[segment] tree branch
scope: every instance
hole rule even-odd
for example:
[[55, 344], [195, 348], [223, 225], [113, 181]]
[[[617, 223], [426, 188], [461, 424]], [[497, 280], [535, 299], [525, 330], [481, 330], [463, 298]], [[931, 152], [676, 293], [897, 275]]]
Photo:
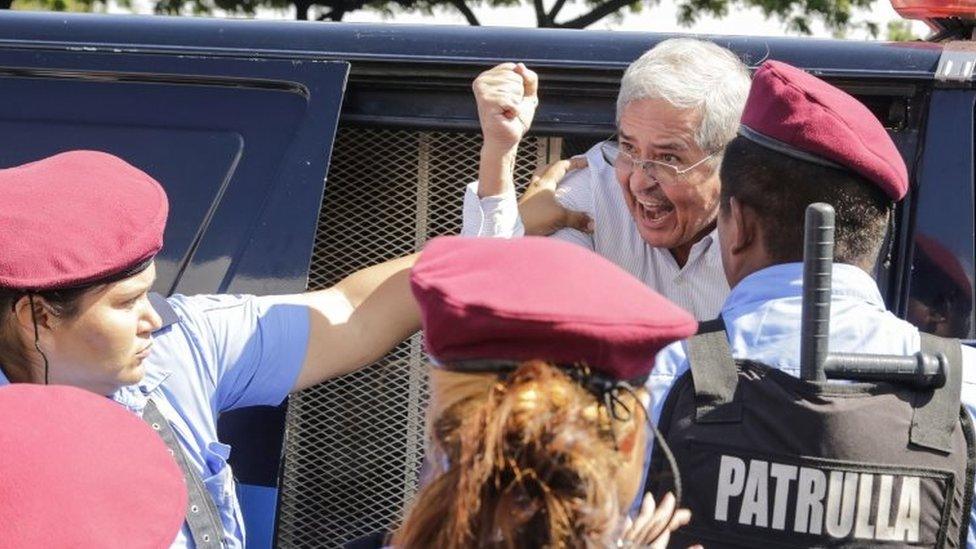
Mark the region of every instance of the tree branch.
[[311, 3], [307, 0], [296, 0], [292, 3], [296, 6], [296, 20], [308, 20], [309, 10]]
[[537, 22], [537, 27], [540, 28], [549, 27], [549, 22], [546, 16], [546, 11], [542, 0], [533, 0], [533, 4], [536, 16]]
[[610, 0], [595, 8], [589, 12], [567, 22], [554, 25], [563, 28], [584, 28], [617, 11], [631, 4], [635, 0]]
[[366, 0], [298, 0], [301, 1], [307, 1], [312, 4], [332, 8], [327, 12], [318, 16], [316, 20], [323, 21], [327, 20], [337, 22], [342, 21], [345, 15], [351, 12], [365, 8]]
[[0, 9], [10, 9], [10, 8], [12, 4], [13, 0], [0, 0]]
[[457, 8], [466, 19], [469, 25], [474, 26], [480, 26], [480, 23], [473, 11], [468, 7], [465, 0], [451, 0], [451, 4]]
[[548, 19], [554, 23], [556, 17], [566, 3], [566, 0], [557, 0], [548, 14]]

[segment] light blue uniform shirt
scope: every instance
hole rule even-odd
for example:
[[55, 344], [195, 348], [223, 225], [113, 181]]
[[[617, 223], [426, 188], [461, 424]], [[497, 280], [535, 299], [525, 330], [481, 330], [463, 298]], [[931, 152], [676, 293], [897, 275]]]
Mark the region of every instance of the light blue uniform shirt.
[[[282, 298], [220, 295], [176, 296], [167, 299], [180, 321], [155, 333], [151, 353], [144, 362], [145, 376], [138, 384], [124, 387], [111, 397], [140, 416], [148, 398], [152, 399], [171, 425], [191, 463], [197, 467], [220, 513], [226, 547], [244, 548], [245, 534], [241, 510], [231, 469], [227, 463], [232, 448], [218, 441], [216, 422], [221, 412], [252, 405], [279, 405], [295, 385], [306, 352], [309, 328], [307, 307], [282, 303]], [[172, 547], [195, 547], [185, 523]], [[0, 385], [10, 383], [0, 371]]]
[[[725, 323], [732, 353], [735, 358], [750, 359], [779, 369], [799, 377], [800, 334], [803, 268], [801, 262], [773, 266], [751, 274], [734, 287], [722, 308], [721, 315]], [[917, 328], [887, 311], [875, 281], [864, 271], [851, 265], [835, 264], [833, 270], [829, 348], [830, 352], [849, 352], [908, 355], [920, 351], [920, 338]], [[676, 380], [689, 369], [686, 342], [682, 341], [668, 346], [657, 355], [656, 364], [646, 384], [652, 396], [651, 419], [658, 423], [668, 393]], [[972, 417], [976, 417], [976, 349], [962, 346], [963, 370], [961, 400]], [[976, 548], [976, 507], [971, 512], [967, 547]]]

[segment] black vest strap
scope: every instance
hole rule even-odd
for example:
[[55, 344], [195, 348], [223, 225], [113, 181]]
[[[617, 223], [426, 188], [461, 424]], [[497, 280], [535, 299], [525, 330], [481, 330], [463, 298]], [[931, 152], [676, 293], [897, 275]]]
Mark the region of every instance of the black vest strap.
[[[180, 445], [172, 428], [153, 401], [149, 399], [143, 412], [142, 419], [156, 431], [167, 446], [183, 473], [188, 491], [188, 502], [185, 519], [195, 546], [201, 548], [214, 548], [223, 547], [223, 529], [218, 510], [204, 483], [201, 475], [192, 465]], [[148, 297], [152, 306], [162, 319], [162, 324], [158, 331], [179, 322], [179, 317], [163, 295], [151, 292]]]
[[957, 340], [944, 338], [920, 332], [922, 352], [945, 355], [947, 368], [945, 385], [929, 391], [921, 391], [916, 393], [912, 423], [910, 433], [910, 442], [916, 445], [946, 453], [951, 451], [951, 436], [959, 420], [961, 391], [962, 363], [961, 343]]
[[737, 369], [728, 342], [724, 321], [719, 317], [716, 319], [700, 323], [699, 333], [688, 340], [688, 358], [695, 390], [696, 410], [696, 422], [717, 423], [740, 422], [742, 416], [741, 403], [733, 401], [738, 381]]
[[200, 548], [213, 548], [222, 547], [223, 529], [215, 503], [206, 488], [199, 472], [191, 465], [167, 420], [158, 409], [153, 401], [148, 399], [142, 418], [158, 433], [167, 446], [183, 473], [189, 496], [185, 518], [195, 545]]

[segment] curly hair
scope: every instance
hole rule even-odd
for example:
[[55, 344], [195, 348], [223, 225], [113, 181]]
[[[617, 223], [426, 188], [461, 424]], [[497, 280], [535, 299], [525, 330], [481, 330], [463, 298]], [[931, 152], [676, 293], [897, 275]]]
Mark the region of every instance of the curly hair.
[[437, 418], [432, 426], [436, 442], [451, 465], [419, 493], [402, 526], [393, 538], [393, 545], [401, 549], [428, 547], [570, 548], [607, 546], [612, 541], [620, 514], [614, 477], [622, 459], [616, 451], [610, 416], [597, 403], [597, 398], [556, 367], [540, 361], [529, 361], [485, 392], [454, 403]]

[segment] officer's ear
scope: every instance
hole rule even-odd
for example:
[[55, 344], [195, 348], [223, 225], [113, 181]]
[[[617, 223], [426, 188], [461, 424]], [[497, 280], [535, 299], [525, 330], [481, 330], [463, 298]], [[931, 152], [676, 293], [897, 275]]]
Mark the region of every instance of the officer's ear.
[[761, 230], [758, 217], [754, 209], [738, 200], [734, 197], [730, 197], [726, 215], [728, 216], [725, 225], [726, 230], [721, 237], [726, 243], [731, 254], [738, 255], [748, 252], [761, 242]]
[[621, 460], [616, 474], [618, 493], [622, 507], [629, 505], [640, 492], [646, 453], [647, 441], [650, 431], [646, 424], [646, 415], [650, 402], [649, 394], [642, 388], [638, 388], [633, 394], [620, 395], [630, 412], [624, 420], [614, 420], [613, 433], [616, 440], [616, 448], [620, 455]]
[[641, 435], [646, 433], [645, 415], [649, 405], [649, 397], [645, 397], [646, 391], [639, 390], [624, 398], [626, 412], [624, 416], [627, 420], [616, 421], [613, 429], [617, 441], [617, 449], [627, 461], [634, 452], [644, 449], [644, 442]]
[[35, 295], [33, 296], [26, 294], [18, 299], [14, 305], [14, 316], [21, 333], [26, 335], [31, 342], [34, 336], [35, 320], [38, 331], [50, 331], [56, 319], [47, 303], [42, 296]]

